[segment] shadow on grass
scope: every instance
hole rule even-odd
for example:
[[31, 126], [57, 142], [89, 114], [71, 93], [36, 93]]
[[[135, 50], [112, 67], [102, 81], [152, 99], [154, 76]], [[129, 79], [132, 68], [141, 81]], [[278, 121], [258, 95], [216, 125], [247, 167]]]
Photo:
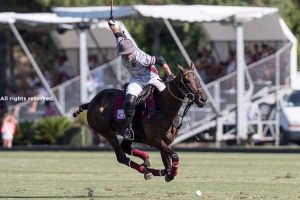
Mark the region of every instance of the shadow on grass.
[[84, 174], [82, 175], [89, 174], [94, 175], [94, 174], [96, 175], [101, 173], [97, 172], [90, 172], [74, 171], [54, 171], [38, 170], [7, 170], [4, 172], [9, 173], [20, 173], [25, 174], [23, 173], [32, 174], [38, 174], [36, 173], [43, 174]]
[[60, 198], [71, 198], [69, 199], [76, 198], [88, 199], [95, 198], [101, 198], [105, 199], [110, 198], [116, 198], [120, 197], [121, 198], [122, 196], [115, 195], [113, 196], [91, 196], [77, 195], [79, 196], [73, 195], [75, 196], [0, 196], [0, 199], [41, 199], [46, 198], [51, 199], [51, 198], [55, 199]]

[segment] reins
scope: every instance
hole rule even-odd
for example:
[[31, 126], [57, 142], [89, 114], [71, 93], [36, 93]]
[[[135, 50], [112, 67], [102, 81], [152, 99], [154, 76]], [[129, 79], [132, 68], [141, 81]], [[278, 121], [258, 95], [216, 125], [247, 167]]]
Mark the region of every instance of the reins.
[[[185, 91], [181, 88], [174, 82], [169, 81], [167, 85], [168, 91], [175, 99], [176, 99], [183, 103], [186, 103], [186, 105], [182, 114], [181, 116], [179, 113], [179, 117], [181, 118], [178, 126], [174, 128], [176, 128], [178, 130], [180, 129], [183, 123], [183, 119], [186, 115], [188, 111], [190, 108], [194, 103], [195, 98], [193, 93], [189, 92], [185, 92], [188, 91], [187, 87], [183, 81], [182, 79], [182, 75], [181, 74], [180, 81], [181, 83], [182, 81], [182, 85], [185, 87], [186, 91]], [[183, 94], [184, 98], [181, 98], [175, 95], [170, 89], [170, 85], [171, 83], [175, 84], [175, 85], [179, 91]], [[184, 75], [186, 75], [188, 73], [193, 73], [192, 69], [187, 71], [182, 74]], [[197, 91], [202, 89], [198, 88]], [[173, 122], [173, 126], [175, 126], [174, 124]]]

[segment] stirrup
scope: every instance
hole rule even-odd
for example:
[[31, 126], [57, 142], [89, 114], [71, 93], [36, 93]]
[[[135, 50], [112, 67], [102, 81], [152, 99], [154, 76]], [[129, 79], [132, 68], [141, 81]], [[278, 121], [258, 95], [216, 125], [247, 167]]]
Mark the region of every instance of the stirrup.
[[127, 128], [126, 129], [124, 132], [123, 137], [124, 140], [134, 140], [134, 130], [133, 132], [132, 128], [129, 127]]

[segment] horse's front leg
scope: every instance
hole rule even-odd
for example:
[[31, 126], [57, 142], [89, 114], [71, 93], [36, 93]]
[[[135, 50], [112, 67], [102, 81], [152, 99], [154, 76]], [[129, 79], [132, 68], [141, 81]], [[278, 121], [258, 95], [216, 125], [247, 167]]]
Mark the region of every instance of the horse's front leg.
[[171, 159], [169, 155], [166, 151], [160, 150], [161, 158], [163, 163], [165, 167], [165, 171], [166, 175], [170, 173], [171, 171], [171, 163], [172, 165]]
[[178, 173], [179, 163], [179, 158], [177, 154], [173, 151], [171, 150], [172, 152], [170, 156], [172, 161], [171, 170], [169, 171], [168, 172], [165, 177], [165, 180], [168, 182], [174, 179], [175, 175], [176, 177]]
[[[178, 174], [179, 162], [179, 158], [177, 154], [172, 150], [170, 146], [167, 145], [164, 141], [159, 138], [157, 138], [153, 141], [152, 145], [160, 150], [162, 155], [162, 159], [164, 163], [164, 165], [168, 167], [164, 172], [165, 180], [168, 182], [174, 179], [174, 177]], [[170, 162], [170, 158], [171, 158], [171, 162]], [[169, 165], [169, 161], [170, 163]]]
[[161, 154], [162, 160], [166, 168], [165, 181], [168, 182], [172, 181], [177, 174], [178, 174], [179, 162], [179, 158], [177, 154], [170, 148], [172, 147], [167, 146], [167, 149], [164, 144], [163, 147], [161, 150]]

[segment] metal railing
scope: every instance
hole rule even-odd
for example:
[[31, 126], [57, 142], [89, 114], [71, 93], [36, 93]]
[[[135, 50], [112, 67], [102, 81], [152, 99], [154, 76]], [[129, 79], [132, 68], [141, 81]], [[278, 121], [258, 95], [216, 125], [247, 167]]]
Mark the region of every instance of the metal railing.
[[[120, 61], [120, 57], [119, 57], [105, 64], [101, 65], [90, 71], [88, 81], [86, 85], [88, 89], [89, 96], [89, 100], [95, 96], [99, 91], [110, 88], [121, 88], [124, 82], [128, 80], [127, 74], [122, 71], [124, 69], [121, 65]], [[56, 97], [63, 111], [66, 115], [70, 115], [81, 104], [80, 99], [80, 80], [79, 75], [63, 83], [52, 88], [52, 91]], [[48, 108], [44, 101], [34, 102], [27, 101], [16, 105], [19, 109], [19, 121], [33, 121], [48, 115], [47, 110]], [[52, 108], [54, 113], [58, 114], [57, 109], [54, 104], [48, 105]]]
[[[233, 73], [229, 74], [206, 85], [207, 89], [211, 93], [212, 98], [207, 104], [205, 108], [200, 108], [192, 107], [190, 111], [186, 116], [181, 130], [178, 137], [173, 144], [175, 144], [184, 140], [202, 131], [201, 126], [207, 127], [207, 124], [214, 120], [222, 118], [221, 122], [221, 126], [227, 123], [235, 126], [235, 119], [237, 92], [236, 72]], [[278, 89], [285, 88], [290, 86], [290, 54], [291, 44], [286, 44], [275, 53], [247, 66], [245, 73], [245, 82], [246, 94], [245, 94], [248, 104], [262, 99], [263, 98], [273, 98], [275, 103], [276, 79], [276, 67], [278, 67], [280, 80]], [[249, 121], [249, 124], [253, 124], [257, 125], [262, 129], [264, 133], [270, 132], [269, 128], [274, 128], [275, 119], [274, 114], [270, 114], [267, 119], [263, 121], [255, 119]], [[211, 101], [216, 107], [218, 113], [214, 112]], [[216, 123], [211, 123], [211, 126], [216, 126]], [[258, 124], [259, 121], [265, 124]], [[272, 129], [271, 132], [275, 132]], [[222, 141], [222, 138], [218, 139]], [[194, 131], [199, 130], [201, 131]]]

